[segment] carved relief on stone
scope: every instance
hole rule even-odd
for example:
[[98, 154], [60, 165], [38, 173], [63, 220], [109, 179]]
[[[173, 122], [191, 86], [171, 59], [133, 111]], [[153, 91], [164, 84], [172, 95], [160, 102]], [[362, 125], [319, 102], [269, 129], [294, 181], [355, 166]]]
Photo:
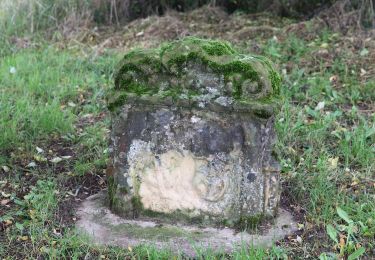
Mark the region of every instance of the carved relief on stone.
[[274, 116], [279, 110], [279, 90], [281, 79], [268, 60], [262, 57], [240, 54], [227, 43], [190, 37], [186, 39], [167, 44], [158, 49], [148, 50], [136, 50], [126, 54], [115, 75], [115, 86], [108, 96], [108, 104], [112, 118], [110, 180], [109, 188], [111, 207], [114, 211], [129, 216], [139, 216], [157, 213], [165, 214], [178, 221], [177, 216], [196, 217], [208, 223], [235, 223], [244, 218], [263, 215], [275, 216], [280, 196], [279, 183], [279, 168], [272, 154], [272, 147], [275, 139], [274, 126]]

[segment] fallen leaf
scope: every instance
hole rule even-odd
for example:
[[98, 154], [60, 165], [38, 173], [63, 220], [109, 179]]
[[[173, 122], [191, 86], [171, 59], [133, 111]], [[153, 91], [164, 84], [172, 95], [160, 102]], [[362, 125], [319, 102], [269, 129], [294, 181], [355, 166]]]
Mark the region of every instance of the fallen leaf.
[[28, 168], [32, 168], [37, 166], [35, 162], [33, 161], [29, 163], [26, 167]]
[[28, 236], [19, 236], [19, 239], [22, 241], [27, 241], [28, 240]]
[[55, 157], [49, 161], [53, 163], [58, 163], [62, 161], [63, 159], [59, 157]]
[[47, 158], [44, 157], [40, 155], [35, 155], [33, 156], [35, 160], [39, 162], [43, 162], [47, 161]]
[[29, 210], [29, 216], [32, 218], [30, 219], [35, 219], [36, 211], [37, 210]]
[[297, 226], [299, 230], [300, 230], [304, 229], [304, 224], [302, 223], [298, 223]]
[[325, 105], [325, 103], [326, 102], [323, 101], [319, 102], [315, 108], [316, 111], [320, 111], [320, 110], [324, 109]]
[[2, 191], [1, 194], [3, 197], [8, 198], [12, 195], [10, 194], [8, 194]]
[[8, 219], [9, 220], [5, 220], [4, 222], [6, 226], [9, 226], [13, 224], [13, 222], [12, 221]]
[[341, 236], [340, 235], [340, 240], [339, 245], [342, 250], [345, 246], [345, 238]]
[[50, 251], [51, 250], [47, 247], [43, 246], [40, 248], [40, 252], [45, 253], [49, 253]]
[[332, 169], [336, 169], [338, 164], [339, 157], [334, 157], [336, 158], [329, 158], [328, 161], [330, 165], [331, 170]]
[[53, 233], [57, 236], [61, 236], [61, 232], [59, 230], [54, 228], [53, 231]]
[[2, 165], [2, 168], [5, 173], [9, 172], [9, 170], [10, 170], [8, 166], [4, 165], [3, 167]]
[[360, 53], [360, 56], [364, 56], [368, 55], [369, 51], [365, 48], [363, 48]]
[[5, 200], [1, 200], [0, 203], [2, 206], [8, 205], [7, 204], [11, 201], [8, 199], [3, 199]]
[[334, 75], [330, 77], [329, 80], [331, 83], [336, 83], [338, 79], [338, 76], [336, 75]]
[[76, 107], [76, 104], [70, 101], [69, 103], [68, 101], [68, 106], [72, 107]]

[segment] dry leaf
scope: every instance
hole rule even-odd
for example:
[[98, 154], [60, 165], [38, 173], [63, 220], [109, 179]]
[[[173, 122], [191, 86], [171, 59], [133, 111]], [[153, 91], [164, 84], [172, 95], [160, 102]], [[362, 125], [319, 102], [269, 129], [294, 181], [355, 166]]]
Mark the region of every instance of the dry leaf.
[[39, 162], [43, 162], [47, 161], [47, 158], [44, 157], [40, 155], [35, 155], [33, 156], [35, 160]]
[[320, 110], [324, 109], [325, 105], [325, 103], [326, 102], [323, 101], [319, 102], [315, 108], [316, 111], [320, 111]]
[[9, 199], [4, 199], [0, 201], [0, 204], [3, 206], [7, 205], [10, 201]]
[[341, 249], [345, 247], [345, 238], [341, 236], [340, 235], [340, 240], [339, 244]]
[[3, 197], [7, 198], [11, 196], [11, 194], [8, 194], [2, 191], [1, 194]]
[[36, 211], [37, 210], [29, 210], [29, 216], [33, 219], [35, 219]]
[[9, 220], [5, 220], [5, 222], [4, 220], [5, 226], [9, 226], [13, 224], [13, 222], [12, 221], [8, 219]]
[[22, 241], [27, 241], [28, 240], [28, 236], [19, 236], [19, 239]]
[[49, 161], [53, 163], [58, 163], [62, 161], [63, 159], [59, 157], [55, 157]]
[[334, 157], [336, 158], [329, 158], [328, 161], [330, 165], [331, 170], [332, 169], [336, 169], [338, 164], [339, 157]]
[[69, 103], [68, 101], [68, 106], [72, 107], [76, 107], [76, 104], [70, 101]]
[[4, 165], [3, 167], [2, 165], [2, 168], [5, 173], [9, 172], [9, 170], [10, 170], [8, 166]]
[[42, 153], [45, 151], [41, 148], [36, 146], [36, 149], [38, 153]]
[[336, 83], [338, 79], [338, 76], [336, 75], [334, 75], [330, 77], [329, 80], [331, 83]]
[[302, 223], [297, 223], [298, 230], [300, 230], [304, 229], [304, 224]]
[[33, 161], [29, 163], [26, 167], [29, 168], [33, 168], [37, 166], [35, 162]]

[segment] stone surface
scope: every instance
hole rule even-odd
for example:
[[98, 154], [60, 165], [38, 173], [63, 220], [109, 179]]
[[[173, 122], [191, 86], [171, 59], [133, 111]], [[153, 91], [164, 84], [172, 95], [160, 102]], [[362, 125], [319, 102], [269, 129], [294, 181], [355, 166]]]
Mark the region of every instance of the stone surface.
[[125, 219], [111, 212], [106, 204], [106, 193], [103, 192], [92, 196], [85, 200], [77, 212], [78, 219], [77, 223], [77, 227], [80, 232], [89, 236], [94, 243], [102, 245], [116, 245], [126, 248], [147, 245], [161, 249], [171, 250], [176, 253], [181, 253], [189, 257], [195, 257], [199, 253], [212, 250], [214, 252], [225, 253], [229, 253], [242, 247], [254, 246], [257, 247], [267, 247], [272, 245], [276, 241], [282, 239], [287, 235], [297, 230], [297, 225], [288, 211], [280, 209], [277, 217], [273, 220], [273, 224], [267, 227], [260, 227], [261, 230], [250, 232], [239, 232], [233, 229], [229, 228], [200, 227], [195, 225], [186, 225], [178, 224], [174, 225], [166, 224], [162, 224], [154, 220], [140, 218], [135, 220]]
[[261, 57], [239, 54], [226, 43], [192, 38], [188, 38], [162, 46], [153, 50], [138, 50], [128, 53], [124, 58], [115, 76], [115, 86], [109, 95], [108, 102], [112, 118], [111, 145], [111, 162], [108, 168], [109, 192], [110, 207], [115, 213], [131, 218], [145, 216], [160, 217], [171, 222], [197, 222], [207, 224], [231, 226], [253, 224], [264, 216], [275, 216], [280, 197], [279, 180], [279, 165], [274, 157], [273, 146], [275, 135], [273, 128], [275, 115], [279, 108], [279, 92], [280, 78], [266, 59]]

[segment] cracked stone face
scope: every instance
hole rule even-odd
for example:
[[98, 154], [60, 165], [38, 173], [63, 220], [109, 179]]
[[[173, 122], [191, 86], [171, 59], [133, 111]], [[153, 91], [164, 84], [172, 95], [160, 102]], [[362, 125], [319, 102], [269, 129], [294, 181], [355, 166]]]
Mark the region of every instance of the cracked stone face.
[[274, 116], [279, 109], [278, 98], [280, 78], [266, 59], [261, 57], [239, 54], [225, 43], [194, 38], [187, 38], [169, 44], [154, 50], [139, 50], [131, 52], [124, 57], [115, 76], [115, 86], [108, 97], [108, 104], [111, 111], [112, 122], [111, 141], [111, 161], [107, 171], [109, 183], [109, 195], [111, 209], [118, 214], [129, 217], [155, 216], [174, 221], [194, 221], [210, 224], [224, 224], [233, 226], [241, 220], [262, 216], [275, 216], [280, 197], [279, 182], [279, 166], [274, 157], [273, 146], [275, 140], [274, 125]]

